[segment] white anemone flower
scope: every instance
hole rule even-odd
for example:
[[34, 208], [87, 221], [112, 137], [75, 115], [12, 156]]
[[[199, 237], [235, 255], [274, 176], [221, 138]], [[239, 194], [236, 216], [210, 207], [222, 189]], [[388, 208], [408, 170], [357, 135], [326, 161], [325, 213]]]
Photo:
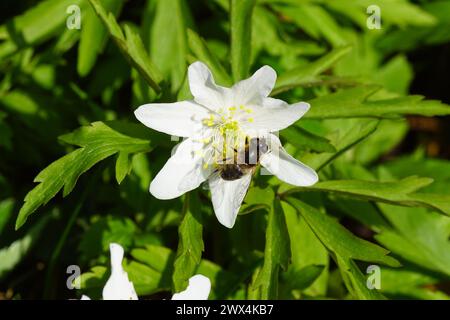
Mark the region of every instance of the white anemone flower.
[[[112, 243], [110, 244], [111, 266], [111, 274], [104, 287], [102, 292], [103, 300], [138, 300], [138, 298], [133, 283], [129, 280], [128, 275], [123, 268], [122, 264], [124, 253], [124, 249], [118, 244]], [[198, 274], [191, 277], [187, 289], [179, 293], [175, 293], [172, 298], [172, 300], [207, 300], [211, 289], [211, 281], [205, 276]], [[87, 295], [82, 295], [81, 300], [91, 300]]]
[[110, 277], [104, 287], [102, 292], [103, 300], [138, 300], [138, 298], [132, 282], [128, 280], [128, 275], [123, 268], [122, 264], [124, 253], [124, 249], [120, 245], [115, 243], [110, 243], [111, 269], [111, 273]]
[[176, 148], [174, 153], [152, 181], [150, 187], [150, 193], [160, 199], [173, 199], [200, 186], [204, 181], [208, 179], [214, 211], [220, 223], [229, 228], [233, 227], [241, 205], [251, 181], [251, 174], [244, 174], [241, 178], [234, 180], [224, 180], [217, 172], [219, 163], [229, 157], [225, 158], [221, 152], [217, 155], [217, 145], [226, 145], [230, 134], [234, 137], [243, 138], [264, 137], [270, 151], [261, 155], [259, 163], [282, 181], [297, 186], [311, 186], [319, 180], [314, 170], [295, 159], [286, 152], [275, 133], [291, 125], [302, 117], [310, 108], [309, 103], [301, 102], [290, 105], [281, 100], [269, 97], [277, 77], [276, 72], [270, 66], [264, 66], [258, 70], [249, 78], [241, 81], [229, 88], [216, 85], [212, 75], [207, 66], [199, 61], [189, 65], [188, 76], [190, 90], [194, 98], [193, 100], [170, 103], [153, 103], [140, 106], [135, 112], [135, 116], [146, 126], [158, 131], [185, 138]]
[[175, 293], [172, 298], [172, 300], [207, 300], [211, 289], [211, 283], [209, 279], [205, 276], [198, 274], [190, 278], [188, 286], [185, 290], [179, 293]]

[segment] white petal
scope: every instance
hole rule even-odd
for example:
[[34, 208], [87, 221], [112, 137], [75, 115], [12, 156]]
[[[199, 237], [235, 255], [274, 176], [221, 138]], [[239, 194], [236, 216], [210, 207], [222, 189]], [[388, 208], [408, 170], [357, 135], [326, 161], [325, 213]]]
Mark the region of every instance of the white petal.
[[263, 107], [254, 107], [254, 112], [247, 117], [252, 120], [241, 121], [243, 129], [248, 131], [251, 130], [264, 130], [272, 132], [281, 130], [291, 125], [297, 121], [309, 110], [310, 106], [309, 103], [301, 102], [290, 105], [281, 100], [272, 98], [265, 98], [263, 101]]
[[212, 110], [217, 110], [221, 108], [229, 107], [231, 94], [231, 89], [216, 85], [212, 73], [204, 63], [197, 61], [190, 65], [188, 69], [188, 75], [190, 90], [196, 102]]
[[252, 174], [244, 175], [241, 179], [232, 181], [223, 180], [217, 173], [209, 178], [209, 184], [211, 192], [211, 197], [215, 214], [220, 223], [226, 227], [231, 228], [233, 227], [242, 202], [246, 194], [251, 181]]
[[150, 185], [150, 193], [158, 199], [172, 199], [180, 196], [185, 193], [198, 187], [202, 182], [206, 180], [210, 173], [210, 168], [205, 169], [203, 166], [203, 155], [197, 152], [198, 151], [202, 152], [203, 144], [196, 142], [192, 139], [189, 138], [177, 145], [175, 153], [170, 158], [152, 181]]
[[111, 264], [111, 275], [103, 289], [102, 295], [104, 300], [138, 300], [138, 298], [133, 285], [128, 278], [128, 274], [123, 270], [122, 263], [124, 252], [123, 248], [118, 244], [112, 243], [110, 244]]
[[193, 136], [196, 132], [202, 128], [202, 119], [207, 118], [209, 114], [209, 110], [191, 101], [180, 101], [182, 102], [170, 103], [158, 103], [142, 105], [134, 112], [137, 119], [145, 125], [155, 130], [176, 136], [187, 137]]
[[90, 297], [86, 296], [87, 295], [82, 295], [81, 299], [79, 300], [91, 300]]
[[234, 105], [238, 106], [243, 105], [245, 106], [249, 104], [259, 104], [262, 99], [267, 97], [272, 90], [274, 86], [276, 81], [277, 75], [274, 69], [267, 65], [262, 67], [258, 70], [249, 78], [241, 81], [235, 84], [232, 88], [233, 93], [234, 97]]
[[189, 283], [187, 289], [179, 293], [173, 294], [172, 300], [207, 300], [211, 289], [211, 284], [210, 279], [202, 275], [198, 274], [199, 275], [195, 275], [189, 279]]
[[310, 186], [314, 184], [318, 181], [317, 173], [312, 169], [294, 158], [287, 153], [281, 145], [279, 139], [275, 136], [271, 134], [270, 141], [270, 145], [271, 151], [261, 157], [261, 165], [281, 180], [292, 185], [299, 186]]

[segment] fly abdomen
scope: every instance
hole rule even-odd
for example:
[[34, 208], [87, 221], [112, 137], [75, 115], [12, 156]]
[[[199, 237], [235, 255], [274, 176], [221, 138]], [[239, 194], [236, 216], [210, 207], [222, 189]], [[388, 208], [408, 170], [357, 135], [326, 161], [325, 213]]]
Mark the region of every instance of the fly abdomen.
[[244, 173], [239, 166], [240, 165], [234, 164], [224, 164], [220, 171], [220, 175], [223, 180], [231, 181], [239, 179], [244, 175]]

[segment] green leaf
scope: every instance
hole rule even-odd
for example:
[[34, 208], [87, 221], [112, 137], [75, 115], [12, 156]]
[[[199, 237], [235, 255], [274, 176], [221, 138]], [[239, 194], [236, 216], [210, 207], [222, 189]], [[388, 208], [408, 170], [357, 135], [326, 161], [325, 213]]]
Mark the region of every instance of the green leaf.
[[50, 216], [47, 215], [33, 226], [31, 228], [24, 237], [15, 241], [7, 247], [0, 250], [0, 279], [4, 278], [4, 277], [18, 265], [29, 252], [36, 243], [43, 229], [49, 221]]
[[130, 261], [124, 265], [124, 270], [129, 274], [129, 279], [134, 285], [136, 291], [138, 295], [147, 295], [162, 291], [165, 289], [169, 289], [160, 285], [162, 273], [156, 271], [144, 264], [134, 261]]
[[4, 230], [7, 224], [12, 215], [14, 207], [14, 200], [12, 199], [5, 199], [0, 202], [0, 236]]
[[399, 266], [398, 261], [388, 255], [388, 251], [372, 243], [359, 238], [355, 236], [332, 218], [310, 206], [305, 203], [293, 198], [289, 198], [288, 202], [296, 208], [304, 218], [310, 227], [323, 244], [335, 255], [333, 257], [338, 265], [347, 288], [354, 297], [360, 299], [381, 299], [384, 297], [376, 291], [367, 289], [365, 278], [353, 260], [381, 263], [390, 266]]
[[414, 76], [413, 71], [413, 67], [409, 63], [405, 55], [398, 55], [387, 62], [382, 66], [380, 68], [373, 76], [375, 83], [381, 84], [386, 89], [393, 92], [403, 95], [407, 95], [409, 87]]
[[[28, 10], [23, 14], [16, 17], [0, 27], [0, 33], [4, 33], [7, 40], [0, 44], [0, 59], [30, 45], [35, 45], [39, 44], [64, 30], [66, 21], [69, 16], [66, 12], [68, 6], [75, 5], [80, 7], [80, 13], [85, 7], [85, 0], [49, 0], [42, 1]], [[76, 30], [69, 30], [74, 33], [79, 32]]]
[[102, 123], [104, 122], [94, 122], [89, 126], [83, 127], [69, 134], [64, 135], [59, 138], [66, 143], [82, 147], [66, 155], [51, 164], [37, 175], [34, 181], [40, 183], [26, 195], [24, 204], [20, 210], [16, 223], [16, 229], [20, 228], [31, 214], [41, 206], [45, 204], [59, 192], [64, 186], [63, 196], [67, 196], [73, 189], [79, 177], [97, 163], [119, 152], [128, 153], [128, 154], [149, 151], [150, 147], [149, 141], [145, 139], [145, 135], [142, 135], [140, 126], [116, 122]]
[[305, 203], [291, 197], [286, 200], [297, 209], [316, 235], [328, 249], [344, 259], [352, 259], [361, 261], [381, 263], [390, 266], [396, 267], [400, 265], [397, 260], [388, 255], [389, 251], [377, 245], [362, 239], [358, 238], [332, 218], [326, 214], [319, 211], [313, 207]]
[[[329, 163], [360, 142], [372, 134], [376, 129], [378, 124], [378, 120], [370, 120], [365, 119], [361, 120], [351, 121], [347, 123], [338, 123], [339, 129], [331, 131], [329, 135], [326, 136], [330, 141], [336, 150], [336, 152], [324, 152], [319, 154], [315, 153], [307, 153], [301, 156], [300, 160], [317, 171], [319, 171]], [[334, 122], [330, 122], [330, 126], [334, 126]]]
[[416, 268], [410, 267], [399, 269], [381, 268], [381, 290], [384, 294], [393, 299], [412, 299], [414, 300], [421, 299], [430, 300], [428, 299], [444, 300], [448, 300], [450, 297], [441, 291], [436, 290], [440, 281], [439, 278], [433, 275], [425, 274]]
[[409, 96], [390, 99], [371, 101], [367, 101], [368, 97], [378, 91], [378, 87], [374, 86], [363, 86], [336, 92], [336, 93], [317, 98], [310, 101], [311, 110], [304, 116], [308, 118], [336, 118], [359, 117], [390, 118], [402, 115], [420, 115], [427, 116], [450, 115], [450, 106], [434, 100], [423, 100], [423, 96]]
[[311, 187], [305, 188], [286, 188], [287, 193], [294, 192], [298, 192], [302, 190], [331, 192], [335, 194], [357, 199], [377, 201], [387, 203], [405, 206], [417, 206], [434, 209], [440, 212], [448, 215], [450, 213], [448, 203], [449, 196], [440, 194], [416, 192], [418, 190], [427, 186], [433, 182], [434, 179], [411, 176], [398, 181], [389, 181], [385, 182], [358, 180], [333, 180], [320, 182]]
[[188, 29], [187, 35], [188, 35], [189, 46], [191, 50], [199, 60], [207, 64], [212, 72], [217, 83], [224, 86], [231, 86], [232, 82], [231, 78], [216, 56], [210, 51], [206, 44], [205, 40], [192, 30]]
[[289, 272], [284, 275], [285, 280], [286, 278], [287, 286], [292, 290], [303, 290], [311, 286], [317, 279], [321, 274], [324, 269], [324, 265], [309, 265], [300, 269], [293, 269]]
[[387, 169], [389, 173], [397, 178], [403, 178], [413, 174], [413, 173], [433, 178], [436, 182], [440, 180], [444, 182], [450, 182], [450, 161], [442, 159], [426, 157], [420, 153], [416, 153], [409, 155], [404, 155], [382, 164], [383, 168]]
[[386, 299], [380, 292], [375, 289], [369, 289], [367, 285], [367, 280], [358, 267], [355, 262], [349, 259], [345, 259], [337, 256], [336, 260], [342, 277], [347, 288], [353, 297], [363, 300], [384, 300]]
[[251, 287], [251, 291], [259, 290], [259, 299], [276, 299], [278, 295], [278, 283], [279, 271], [280, 265], [285, 271], [287, 268], [291, 254], [289, 237], [283, 210], [280, 201], [276, 199], [274, 200], [272, 208], [269, 213], [268, 222], [266, 233], [266, 240], [264, 258], [264, 263], [255, 280]]
[[393, 226], [393, 228], [383, 228], [380, 233], [375, 237], [378, 241], [401, 257], [425, 268], [434, 271], [450, 276], [450, 244], [449, 240], [450, 230], [450, 218], [421, 208], [410, 208], [406, 209], [385, 204], [378, 204], [383, 214]]
[[110, 243], [117, 243], [123, 246], [126, 252], [130, 248], [131, 248], [138, 229], [134, 222], [128, 218], [113, 216], [105, 216], [107, 217], [102, 217], [90, 225], [89, 229], [84, 234], [78, 246], [78, 250], [82, 253], [83, 258], [87, 260], [96, 258], [102, 254], [108, 252]]
[[351, 51], [351, 46], [344, 46], [333, 50], [319, 59], [306, 65], [295, 68], [284, 73], [278, 77], [275, 87], [271, 94], [271, 95], [275, 95], [279, 93], [296, 87], [303, 86], [316, 82], [320, 80], [318, 76], [327, 70], [341, 58]]
[[449, 190], [448, 186], [450, 183], [450, 161], [434, 158], [428, 158], [418, 153], [411, 155], [407, 155], [393, 159], [393, 161], [385, 162], [379, 167], [379, 171], [387, 171], [396, 178], [403, 178], [414, 174], [429, 177], [434, 179], [434, 183], [424, 189], [420, 192], [449, 194]]
[[124, 152], [119, 152], [118, 157], [116, 163], [115, 171], [116, 175], [116, 179], [119, 185], [122, 181], [129, 173], [131, 169], [131, 163], [130, 158], [128, 153]]
[[[170, 277], [173, 272], [173, 262], [175, 258], [175, 253], [171, 250], [164, 247], [152, 245], [147, 245], [144, 250], [140, 248], [132, 250], [131, 255], [139, 262], [144, 264], [159, 273], [156, 280], [150, 280], [150, 282], [144, 282], [141, 284], [147, 288], [146, 294], [149, 294], [151, 285], [158, 281], [157, 285], [153, 287], [152, 292], [160, 288], [164, 290], [169, 290], [172, 282]], [[224, 270], [218, 265], [210, 261], [202, 259], [198, 267], [197, 273], [207, 276], [210, 279], [212, 288], [210, 296], [210, 299], [223, 299], [229, 295], [241, 282], [240, 278], [231, 273]]]
[[[106, 43], [108, 34], [106, 29], [99, 17], [95, 13], [92, 7], [88, 7], [85, 11], [82, 20], [83, 27], [81, 29], [80, 41], [78, 49], [77, 71], [80, 76], [86, 76], [91, 70], [93, 68], [98, 56], [103, 50]], [[123, 0], [102, 0], [102, 4], [107, 12], [111, 12], [114, 16], [117, 16], [121, 10], [124, 3]]]
[[161, 73], [150, 58], [144, 47], [142, 40], [138, 34], [132, 30], [129, 26], [125, 25], [123, 31], [120, 26], [119, 26], [112, 13], [108, 14], [98, 0], [89, 0], [95, 11], [102, 21], [122, 53], [127, 60], [140, 74], [153, 89], [157, 92], [161, 91], [160, 85], [163, 80], [163, 77]]
[[101, 299], [102, 290], [105, 285], [107, 281], [109, 276], [108, 269], [103, 266], [94, 266], [87, 272], [81, 274], [79, 278], [75, 279], [74, 282], [79, 280], [80, 287], [89, 297], [93, 299], [98, 298], [96, 299]]
[[318, 5], [307, 3], [299, 3], [291, 6], [276, 6], [275, 9], [285, 16], [289, 17], [296, 24], [313, 38], [318, 38], [323, 37], [334, 47], [339, 47], [347, 44], [343, 31], [336, 22], [332, 15]]
[[356, 1], [350, 0], [343, 0], [339, 1], [325, 1], [326, 6], [353, 19], [363, 27], [366, 26], [367, 15], [364, 14], [370, 5], [377, 5], [380, 9], [382, 16], [382, 20], [386, 25], [393, 24], [401, 27], [405, 27], [408, 25], [427, 26], [435, 23], [435, 18], [417, 5], [410, 3], [406, 0], [399, 0], [395, 1], [385, 0], [360, 0]]
[[291, 263], [286, 275], [288, 287], [291, 281], [295, 281], [290, 274], [292, 272], [296, 275], [298, 270], [303, 270], [312, 266], [323, 266], [320, 276], [307, 288], [304, 292], [310, 296], [317, 297], [322, 297], [326, 295], [328, 284], [329, 273], [328, 269], [329, 263], [329, 256], [325, 247], [316, 236], [303, 218], [298, 213], [296, 209], [286, 202], [281, 202], [282, 205], [290, 238], [291, 252]]
[[189, 9], [184, 0], [154, 0], [155, 11], [150, 32], [150, 40], [149, 44], [150, 50], [150, 55], [152, 59], [164, 75], [166, 79], [170, 79], [172, 85], [171, 92], [177, 92], [182, 83], [186, 72], [187, 66], [186, 57], [188, 49], [186, 29], [190, 25], [189, 21], [191, 20]]
[[317, 152], [336, 153], [337, 151], [335, 147], [331, 144], [329, 140], [320, 136], [314, 134], [300, 127], [294, 126], [290, 126], [280, 132], [280, 136], [291, 144], [295, 146], [299, 150], [311, 150]]
[[203, 232], [202, 219], [198, 196], [194, 191], [187, 195], [184, 202], [184, 216], [178, 230], [179, 236], [179, 241], [176, 258], [174, 264], [174, 270], [172, 278], [175, 292], [180, 292], [186, 289], [190, 277], [193, 276], [201, 260], [201, 256], [204, 248], [202, 233]]
[[231, 6], [230, 11], [231, 35], [231, 60], [233, 79], [236, 82], [247, 77], [250, 69], [251, 49], [251, 41], [252, 13], [255, 6], [256, 0], [231, 0], [230, 3]]
[[404, 119], [398, 119], [394, 120], [382, 119], [379, 124], [376, 131], [364, 141], [357, 145], [354, 150], [354, 155], [356, 162], [366, 164], [371, 163], [390, 151], [400, 143], [405, 137], [409, 128], [407, 121]]
[[294, 192], [305, 191], [319, 191], [330, 192], [335, 194], [357, 199], [374, 201], [404, 206], [415, 206], [428, 208], [436, 210], [446, 215], [450, 215], [450, 206], [449, 204], [450, 196], [446, 195], [433, 194], [429, 193], [417, 193], [416, 191], [432, 183], [432, 179], [413, 176], [397, 181], [381, 182], [375, 181], [353, 180], [334, 180], [319, 182], [310, 187], [304, 188], [297, 188], [287, 189], [286, 194]]

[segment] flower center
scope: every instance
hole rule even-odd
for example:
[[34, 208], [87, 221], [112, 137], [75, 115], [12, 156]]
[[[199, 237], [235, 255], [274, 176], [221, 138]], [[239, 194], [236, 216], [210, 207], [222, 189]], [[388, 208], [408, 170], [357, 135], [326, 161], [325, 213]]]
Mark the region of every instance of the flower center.
[[245, 140], [246, 136], [240, 125], [245, 122], [253, 122], [251, 115], [254, 109], [240, 105], [239, 108], [233, 106], [226, 108], [222, 108], [215, 112], [210, 114], [208, 118], [203, 119], [202, 122], [205, 126], [211, 129], [207, 137], [202, 140], [204, 145], [211, 144], [214, 149], [214, 154], [210, 160], [215, 166], [218, 163], [222, 163], [225, 161], [232, 161], [235, 156], [235, 151], [242, 149], [242, 145]]
[[239, 123], [245, 121], [249, 122], [253, 122], [253, 118], [249, 116], [253, 111], [253, 109], [242, 105], [238, 108], [233, 106], [226, 108], [222, 108], [218, 110], [215, 114], [211, 114], [208, 118], [203, 119], [203, 124], [208, 127], [215, 127], [223, 135], [228, 131], [236, 132], [240, 131]]

